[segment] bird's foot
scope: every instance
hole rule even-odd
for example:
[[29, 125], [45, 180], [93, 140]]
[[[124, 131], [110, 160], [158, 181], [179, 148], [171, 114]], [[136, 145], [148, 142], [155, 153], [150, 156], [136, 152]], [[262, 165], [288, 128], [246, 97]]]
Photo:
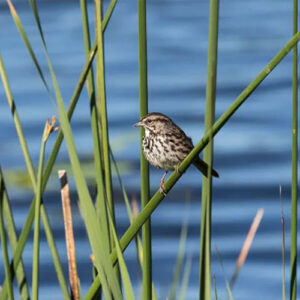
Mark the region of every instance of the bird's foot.
[[177, 174], [181, 175], [184, 173], [179, 170], [180, 163], [176, 165], [175, 170]]
[[164, 183], [164, 181], [162, 178], [160, 181], [160, 186], [159, 190], [162, 195], [166, 196], [166, 193], [163, 187]]

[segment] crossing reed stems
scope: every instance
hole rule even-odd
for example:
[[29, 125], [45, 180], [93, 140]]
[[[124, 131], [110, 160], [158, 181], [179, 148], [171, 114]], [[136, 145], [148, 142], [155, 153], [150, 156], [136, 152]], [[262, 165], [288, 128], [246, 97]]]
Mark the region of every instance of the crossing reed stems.
[[[217, 120], [209, 131], [195, 146], [191, 152], [185, 158], [178, 168], [179, 172], [173, 172], [165, 183], [164, 186], [165, 192], [168, 193], [184, 173], [188, 167], [192, 164], [197, 155], [202, 151], [211, 139], [211, 137], [214, 137], [228, 121], [231, 117], [238, 109], [249, 97], [253, 92], [272, 71], [291, 50], [300, 39], [300, 32], [297, 32], [288, 42], [273, 58], [255, 78], [240, 94], [230, 106]], [[120, 245], [123, 252], [125, 250], [130, 242], [135, 236], [143, 224], [146, 222], [153, 212], [164, 198], [163, 194], [157, 191], [126, 231], [123, 235], [120, 241]], [[97, 292], [100, 286], [100, 282], [99, 277], [96, 277], [85, 297], [84, 300], [92, 299]], [[114, 248], [111, 254], [111, 262], [115, 263], [117, 258], [115, 250]]]
[[8, 295], [9, 300], [13, 300], [14, 298], [12, 280], [9, 261], [8, 248], [8, 244], [7, 242], [5, 229], [3, 217], [4, 217], [4, 211], [3, 207], [4, 207], [5, 192], [4, 179], [3, 179], [1, 167], [0, 168], [0, 235], [1, 245], [3, 256], [5, 275], [7, 279]]

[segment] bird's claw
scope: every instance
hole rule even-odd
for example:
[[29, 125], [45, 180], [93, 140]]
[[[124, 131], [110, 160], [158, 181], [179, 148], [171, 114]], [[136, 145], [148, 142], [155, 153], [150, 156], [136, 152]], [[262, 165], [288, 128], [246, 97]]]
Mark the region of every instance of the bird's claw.
[[161, 194], [162, 194], [165, 198], [167, 194], [166, 193], [163, 188], [164, 187], [160, 187], [159, 190]]
[[177, 174], [181, 175], [184, 173], [179, 170], [179, 168], [180, 164], [177, 164], [175, 170]]
[[162, 179], [160, 182], [160, 186], [159, 190], [162, 195], [166, 196], [166, 193], [163, 188], [164, 182]]

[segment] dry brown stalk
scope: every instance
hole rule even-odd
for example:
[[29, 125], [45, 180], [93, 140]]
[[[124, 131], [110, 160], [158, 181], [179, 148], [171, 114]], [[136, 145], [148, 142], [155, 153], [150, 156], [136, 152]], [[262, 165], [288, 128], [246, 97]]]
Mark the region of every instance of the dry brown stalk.
[[72, 222], [72, 215], [70, 201], [69, 185], [67, 179], [67, 174], [65, 170], [58, 170], [58, 174], [61, 184], [61, 193], [63, 212], [64, 217], [65, 233], [67, 253], [68, 261], [69, 277], [72, 299], [79, 300], [80, 296], [77, 269], [76, 263], [75, 246]]
[[235, 271], [230, 281], [230, 287], [232, 287], [238, 275], [238, 274], [246, 259], [252, 243], [264, 213], [264, 209], [259, 209], [257, 212], [255, 217], [250, 228], [247, 236], [245, 240], [239, 256], [237, 260], [236, 265]]

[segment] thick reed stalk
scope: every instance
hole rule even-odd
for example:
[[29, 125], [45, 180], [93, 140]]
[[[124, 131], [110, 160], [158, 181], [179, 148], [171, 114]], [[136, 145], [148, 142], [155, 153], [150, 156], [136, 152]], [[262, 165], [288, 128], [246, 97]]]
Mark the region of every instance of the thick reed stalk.
[[[238, 109], [248, 98], [260, 84], [281, 61], [289, 52], [300, 39], [300, 32], [297, 32], [292, 38], [274, 57], [256, 77], [242, 92], [230, 106], [218, 119], [214, 124], [211, 130], [201, 139], [187, 156], [179, 167], [179, 172], [173, 172], [165, 183], [164, 186], [164, 190], [167, 194], [186, 170], [193, 162], [197, 155], [201, 152], [211, 139], [211, 137], [216, 135]], [[143, 224], [146, 222], [153, 212], [164, 198], [163, 194], [157, 191], [145, 207], [128, 228], [120, 240], [120, 245], [123, 252], [135, 236]], [[97, 276], [84, 299], [92, 299], [100, 286], [100, 281]], [[112, 250], [111, 257], [112, 262], [115, 263], [117, 258], [115, 249]]]
[[[95, 92], [94, 75], [92, 67], [91, 67], [88, 73], [87, 78], [87, 89], [89, 97], [90, 102], [91, 124], [93, 138], [94, 152], [95, 167], [96, 179], [97, 192], [96, 201], [96, 210], [103, 228], [104, 237], [107, 242], [104, 244], [109, 245], [109, 238], [108, 223], [106, 211], [105, 194], [105, 189], [103, 175], [103, 169], [101, 157], [102, 157], [101, 151], [100, 132], [98, 113], [96, 105]], [[82, 18], [83, 32], [86, 60], [87, 62], [89, 59], [90, 47], [90, 37], [87, 6], [86, 0], [80, 0]]]
[[[104, 180], [105, 184], [106, 196], [108, 208], [115, 223], [115, 215], [113, 197], [111, 170], [110, 156], [109, 149], [109, 140], [108, 125], [107, 114], [106, 93], [105, 74], [104, 51], [103, 35], [102, 26], [102, 0], [95, 0], [96, 27], [96, 35], [98, 51], [97, 52], [97, 79], [96, 83], [97, 87], [97, 91], [96, 98], [97, 104], [100, 109], [101, 132], [102, 136], [101, 142], [102, 150], [102, 154], [104, 173]], [[110, 229], [110, 241], [113, 245], [113, 235]]]
[[[297, 206], [298, 196], [298, 47], [297, 43], [293, 49], [293, 83], [292, 126], [292, 171], [291, 202], [291, 242], [290, 265], [291, 266], [290, 273], [290, 300], [296, 300], [297, 296], [297, 222], [298, 210]], [[293, 0], [293, 34], [296, 34], [298, 29], [298, 0]]]
[[[211, 170], [213, 163], [213, 144], [212, 133], [208, 145], [204, 150], [204, 160], [209, 166], [208, 177], [202, 176], [202, 202], [201, 225], [200, 248], [200, 270], [199, 299], [203, 300], [207, 299], [211, 299], [211, 216], [212, 194], [212, 183]], [[219, 6], [218, 0], [211, 0], [210, 3], [209, 31], [208, 52], [207, 80], [206, 93], [205, 131], [206, 134], [210, 131], [213, 125], [215, 117], [216, 77], [217, 79], [217, 60], [218, 38], [218, 28]]]
[[[139, 85], [140, 117], [142, 117], [148, 113], [148, 91], [147, 68], [147, 47], [146, 4], [146, 0], [138, 0], [138, 27], [139, 49]], [[142, 268], [143, 276], [143, 300], [152, 300], [152, 271], [151, 236], [151, 219], [149, 219], [142, 228], [143, 252], [143, 264]], [[142, 141], [144, 134], [144, 128], [140, 127], [140, 159], [141, 181], [141, 205], [143, 209], [150, 199], [149, 178], [149, 165], [144, 157], [142, 149]]]

